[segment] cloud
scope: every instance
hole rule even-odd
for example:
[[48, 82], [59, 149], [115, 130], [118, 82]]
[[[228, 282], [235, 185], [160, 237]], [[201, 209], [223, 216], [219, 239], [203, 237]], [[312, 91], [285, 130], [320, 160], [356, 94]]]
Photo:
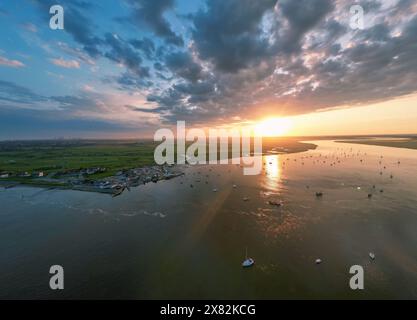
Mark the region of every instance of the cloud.
[[129, 72], [125, 72], [116, 78], [115, 80], [122, 90], [128, 90], [128, 91], [147, 88], [152, 87], [153, 83], [152, 81], [147, 80], [147, 75], [150, 69], [146, 68], [143, 71], [145, 75], [143, 78], [134, 73]]
[[159, 113], [165, 109], [166, 108], [161, 107], [153, 108], [148, 108], [140, 107], [129, 105], [125, 105], [126, 108], [132, 111], [138, 112], [151, 113]]
[[105, 57], [113, 61], [121, 64], [125, 66], [132, 73], [142, 77], [149, 77], [149, 72], [148, 68], [142, 66], [142, 59], [138, 52], [134, 51], [130, 43], [124, 40], [116, 34], [107, 33], [105, 36], [105, 43], [112, 49], [105, 53]]
[[150, 113], [147, 117], [135, 110], [128, 108], [124, 105], [139, 101], [138, 96], [129, 98], [114, 91], [101, 92], [90, 87], [83, 87], [73, 94], [52, 96], [40, 95], [27, 88], [8, 81], [0, 80], [0, 139], [11, 138], [28, 138], [43, 137], [50, 138], [54, 135], [60, 133], [72, 136], [84, 137], [83, 135], [91, 136], [93, 132], [98, 135], [102, 135], [109, 131], [109, 138], [116, 133], [128, 132], [130, 136], [141, 133], [148, 134], [158, 121], [156, 116]]
[[93, 86], [86, 84], [85, 83], [82, 87], [82, 90], [88, 92], [95, 92], [95, 88]]
[[119, 133], [125, 133], [130, 136], [134, 135], [138, 135], [142, 128], [143, 135], [150, 129], [145, 126], [141, 128], [134, 127], [120, 122], [103, 119], [86, 119], [63, 116], [62, 113], [55, 111], [38, 111], [27, 109], [15, 110], [17, 109], [0, 108], [0, 139], [48, 139], [65, 137], [70, 138], [101, 137], [113, 137]]
[[142, 51], [146, 56], [149, 60], [150, 59], [154, 58], [155, 49], [155, 45], [153, 41], [150, 39], [146, 37], [145, 37], [141, 39], [135, 39], [130, 41], [130, 44], [135, 48]]
[[182, 46], [184, 42], [180, 36], [173, 32], [169, 23], [164, 16], [165, 12], [166, 12], [174, 7], [174, 0], [154, 0], [150, 1], [144, 0], [127, 0], [132, 9], [131, 19], [138, 27], [146, 26], [156, 35], [164, 39], [168, 43], [178, 46]]
[[0, 56], [0, 66], [12, 67], [15, 68], [24, 67], [25, 65], [21, 62], [17, 60], [10, 60], [4, 57]]
[[66, 54], [76, 58], [76, 59], [85, 63], [91, 66], [93, 66], [96, 64], [94, 59], [92, 58], [81, 49], [73, 46], [69, 46], [67, 43], [59, 41], [58, 43], [57, 41], [57, 46], [60, 50]]
[[197, 81], [201, 77], [202, 73], [202, 67], [198, 63], [194, 62], [191, 55], [187, 52], [175, 52], [166, 56], [165, 60], [165, 64], [168, 69], [172, 71], [177, 77], [181, 77], [187, 80], [193, 81]]
[[282, 50], [287, 52], [298, 51], [300, 50], [300, 42], [305, 33], [312, 29], [317, 24], [334, 8], [331, 0], [301, 0], [297, 1], [285, 0], [278, 1], [279, 10], [282, 10], [283, 16], [288, 20], [288, 26], [285, 30], [282, 42]]
[[52, 5], [61, 4], [65, 9], [65, 26], [64, 31], [69, 33], [73, 38], [74, 40], [83, 45], [83, 49], [92, 57], [96, 57], [100, 56], [100, 52], [99, 47], [101, 43], [101, 39], [94, 35], [91, 20], [85, 13], [87, 11], [92, 10], [92, 5], [85, 1], [79, 1], [75, 0], [73, 1], [51, 0], [33, 0], [37, 5], [45, 21], [49, 21], [50, 17], [49, 13], [49, 9]]
[[83, 94], [85, 95], [74, 96], [76, 95], [58, 96], [53, 96], [49, 98], [57, 102], [58, 102], [61, 108], [73, 111], [83, 109], [89, 109], [89, 110], [97, 108], [98, 105], [96, 100], [87, 94]]
[[313, 112], [328, 108], [355, 106], [393, 98], [417, 92], [417, 75], [414, 71], [417, 66], [417, 8], [411, 6], [410, 1], [402, 0], [398, 5], [382, 6], [382, 1], [363, 1], [367, 22], [366, 30], [352, 30], [349, 26], [349, 1], [332, 2], [327, 0], [231, 1], [212, 0], [202, 9], [192, 16], [192, 41], [186, 51], [168, 53], [163, 60], [155, 64], [155, 69], [172, 72], [172, 76], [164, 79], [169, 86], [157, 86], [148, 96], [148, 101], [157, 105], [156, 110], [165, 121], [185, 120], [193, 122], [226, 122], [237, 116], [248, 119], [266, 114], [289, 115]]
[[261, 24], [263, 16], [269, 11], [272, 12], [277, 0], [260, 0], [256, 1], [248, 0], [231, 0], [227, 1], [219, 0], [207, 1], [207, 10], [200, 10], [192, 19], [194, 26], [192, 33], [199, 56], [204, 60], [210, 60], [219, 71], [234, 72], [258, 62], [263, 58], [273, 53], [272, 46], [264, 36]]
[[[102, 67], [103, 72], [111, 70], [109, 74], [100, 74], [100, 80], [123, 96], [123, 101], [109, 101], [93, 94], [70, 94], [59, 97], [38, 97], [32, 92], [25, 95], [20, 87], [15, 98], [11, 89], [5, 99], [29, 100], [30, 94], [56, 104], [67, 111], [93, 110], [92, 115], [120, 116], [120, 112], [140, 116], [146, 113], [168, 122], [183, 120], [198, 123], [222, 123], [238, 117], [249, 120], [266, 115], [291, 115], [315, 112], [321, 109], [357, 106], [417, 92], [417, 6], [413, 0], [386, 1], [378, 0], [363, 0], [357, 1], [365, 10], [365, 30], [352, 30], [349, 25], [351, 1], [343, 0], [209, 0], [196, 3], [197, 9], [183, 13], [184, 5], [173, 0], [127, 0], [122, 12], [114, 12], [115, 16], [129, 16], [128, 22], [111, 29], [114, 21], [109, 14], [107, 22], [96, 28], [93, 12], [97, 9], [86, 1], [66, 1], [66, 31], [77, 44], [59, 42], [58, 47], [75, 61]], [[137, 95], [145, 98], [142, 106], [137, 106], [138, 100], [125, 101]], [[101, 57], [124, 68], [108, 68]], [[35, 1], [45, 6], [53, 1]]]
[[78, 61], [76, 60], [67, 60], [60, 58], [58, 59], [51, 59], [51, 62], [55, 65], [65, 68], [74, 68], [79, 69], [80, 67], [80, 65]]
[[38, 32], [38, 31], [37, 27], [33, 24], [28, 22], [29, 23], [26, 23], [22, 24], [22, 27], [27, 31], [34, 33]]
[[20, 86], [12, 82], [0, 80], [0, 105], [4, 106], [4, 105], [12, 103], [22, 104], [27, 105], [31, 105], [47, 101], [47, 98], [41, 95], [39, 95], [28, 89], [22, 86]]

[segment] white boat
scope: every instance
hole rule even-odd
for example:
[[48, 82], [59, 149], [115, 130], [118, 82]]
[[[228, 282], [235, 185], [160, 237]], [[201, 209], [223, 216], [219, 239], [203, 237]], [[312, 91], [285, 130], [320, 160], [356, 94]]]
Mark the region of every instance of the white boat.
[[242, 267], [246, 268], [247, 267], [252, 267], [250, 266], [254, 265], [255, 261], [251, 258], [247, 258], [249, 259], [245, 259], [242, 264]]
[[246, 247], [246, 252], [245, 259], [242, 263], [242, 267], [246, 268], [249, 267], [253, 266], [255, 262], [254, 259], [250, 258], [248, 258], [247, 253], [247, 249]]

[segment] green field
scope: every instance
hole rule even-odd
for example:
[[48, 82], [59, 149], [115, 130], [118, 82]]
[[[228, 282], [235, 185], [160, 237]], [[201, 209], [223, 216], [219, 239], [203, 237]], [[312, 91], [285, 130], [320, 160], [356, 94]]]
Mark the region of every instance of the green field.
[[[1, 181], [12, 181], [16, 183], [26, 184], [65, 185], [58, 178], [62, 175], [90, 168], [105, 168], [104, 172], [88, 175], [88, 180], [96, 180], [115, 175], [119, 171], [146, 166], [154, 165], [154, 149], [161, 142], [155, 142], [151, 140], [144, 140], [140, 141], [126, 140], [119, 141], [113, 140], [97, 140], [93, 141], [81, 140], [52, 140], [48, 141], [6, 141], [0, 142], [0, 172], [11, 173], [10, 177], [1, 179]], [[299, 152], [314, 148], [315, 145], [302, 143], [292, 138], [279, 138], [277, 139], [265, 139], [263, 145], [263, 152], [267, 152], [274, 147], [283, 147], [288, 152]], [[43, 171], [44, 177], [40, 178], [35, 174]], [[229, 143], [229, 157], [231, 157], [231, 143]], [[26, 171], [30, 176], [26, 177], [22, 176]], [[47, 175], [54, 180], [48, 179]]]
[[98, 178], [112, 175], [121, 170], [149, 165], [154, 163], [153, 155], [155, 143], [151, 141], [144, 141], [140, 142], [126, 141], [121, 142], [113, 141], [37, 141], [35, 142], [0, 142], [0, 171], [15, 173], [44, 171], [47, 174], [53, 172], [64, 172], [70, 170], [79, 170], [94, 167], [101, 167], [106, 168], [106, 172], [97, 174], [93, 178]]

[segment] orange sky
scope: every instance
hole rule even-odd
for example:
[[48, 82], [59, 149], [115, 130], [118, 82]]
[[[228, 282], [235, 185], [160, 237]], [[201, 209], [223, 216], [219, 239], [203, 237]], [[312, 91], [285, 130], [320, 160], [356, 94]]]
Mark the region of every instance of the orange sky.
[[[345, 135], [380, 134], [400, 134], [417, 133], [417, 94], [409, 96], [366, 106], [349, 108], [345, 107], [335, 110], [319, 112], [290, 117], [285, 117], [284, 125], [289, 128], [281, 135], [290, 136], [327, 135]], [[271, 126], [268, 125], [264, 133], [266, 136]], [[265, 120], [273, 118], [280, 118], [278, 117], [265, 117]], [[282, 120], [276, 122], [279, 126]]]

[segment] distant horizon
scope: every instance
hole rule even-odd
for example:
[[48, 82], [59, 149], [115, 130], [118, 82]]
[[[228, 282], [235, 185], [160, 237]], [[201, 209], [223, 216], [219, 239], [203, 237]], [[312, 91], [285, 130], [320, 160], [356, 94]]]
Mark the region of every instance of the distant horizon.
[[[0, 139], [0, 142], [13, 142], [48, 141], [105, 141], [124, 141], [147, 140], [153, 140], [153, 137], [137, 137], [115, 138], [106, 138], [84, 137], [80, 138], [74, 137], [59, 137], [55, 138], [38, 138], [28, 139], [30, 138], [22, 139]], [[339, 135], [316, 135], [294, 136], [292, 135], [268, 137], [261, 137], [264, 139], [279, 139], [292, 138], [296, 139], [311, 138], [344, 138], [367, 137], [393, 137], [410, 138], [417, 137], [417, 132], [413, 133], [383, 134], [371, 134]]]

